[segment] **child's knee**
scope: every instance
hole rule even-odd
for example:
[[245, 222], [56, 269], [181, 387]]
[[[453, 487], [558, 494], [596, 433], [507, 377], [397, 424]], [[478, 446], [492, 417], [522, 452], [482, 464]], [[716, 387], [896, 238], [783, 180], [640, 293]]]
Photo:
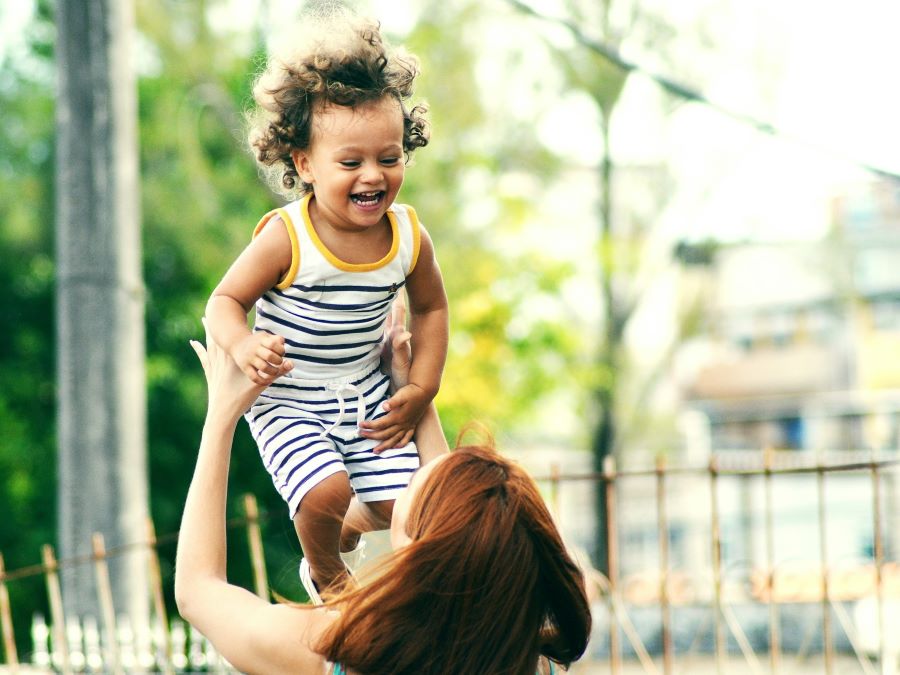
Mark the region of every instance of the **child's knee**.
[[352, 495], [352, 490], [346, 474], [339, 472], [328, 477], [309, 490], [301, 502], [297, 514], [301, 519], [311, 519], [320, 520], [324, 518], [342, 521], [348, 509]]
[[394, 500], [384, 500], [382, 501], [367, 502], [366, 505], [383, 521], [390, 522], [395, 502]]

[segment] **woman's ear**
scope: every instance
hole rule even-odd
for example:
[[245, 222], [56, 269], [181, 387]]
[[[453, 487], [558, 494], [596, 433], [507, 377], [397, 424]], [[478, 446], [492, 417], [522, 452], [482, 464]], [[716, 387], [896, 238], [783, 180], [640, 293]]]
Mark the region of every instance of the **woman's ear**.
[[312, 185], [315, 181], [310, 166], [309, 156], [307, 152], [302, 150], [292, 150], [291, 157], [299, 178], [305, 183]]

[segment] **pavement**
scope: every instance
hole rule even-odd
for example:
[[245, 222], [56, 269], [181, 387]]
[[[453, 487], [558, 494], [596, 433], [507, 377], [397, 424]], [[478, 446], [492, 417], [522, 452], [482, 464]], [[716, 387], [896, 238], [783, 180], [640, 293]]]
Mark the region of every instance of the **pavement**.
[[[644, 668], [637, 660], [628, 660], [623, 662], [617, 675], [767, 675], [773, 672], [767, 654], [759, 654], [760, 663], [752, 665], [742, 658], [731, 657], [725, 660], [720, 671], [714, 657], [707, 655], [693, 655], [675, 656], [670, 673], [665, 672], [661, 657], [655, 657], [652, 668]], [[836, 654], [833, 659], [830, 671], [826, 669], [824, 661], [821, 654], [799, 659], [796, 655], [783, 655], [777, 669], [778, 675], [815, 675], [819, 674], [840, 675], [900, 675], [900, 668], [897, 664], [881, 669], [881, 664], [871, 660], [864, 665], [854, 657], [844, 654]], [[569, 672], [573, 675], [612, 675], [613, 671], [607, 661], [583, 660], [573, 665]]]

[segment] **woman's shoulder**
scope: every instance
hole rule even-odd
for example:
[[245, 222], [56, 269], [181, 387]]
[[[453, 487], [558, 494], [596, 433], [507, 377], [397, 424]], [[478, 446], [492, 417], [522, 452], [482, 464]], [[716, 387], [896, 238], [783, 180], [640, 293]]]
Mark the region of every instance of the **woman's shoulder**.
[[247, 642], [252, 645], [258, 659], [255, 663], [259, 665], [265, 662], [265, 670], [258, 672], [275, 673], [326, 673], [326, 658], [314, 648], [323, 633], [331, 624], [334, 619], [334, 612], [328, 612], [323, 609], [308, 609], [304, 607], [285, 604], [276, 604], [270, 606], [264, 617], [248, 626]]

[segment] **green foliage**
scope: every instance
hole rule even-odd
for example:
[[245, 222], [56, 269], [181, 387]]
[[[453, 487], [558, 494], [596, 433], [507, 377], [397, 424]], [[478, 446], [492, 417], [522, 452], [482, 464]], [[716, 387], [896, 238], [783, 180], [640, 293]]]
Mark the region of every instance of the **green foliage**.
[[589, 50], [562, 51], [556, 50], [557, 55], [568, 80], [574, 88], [582, 90], [592, 98], [608, 119], [620, 98], [628, 76], [628, 72], [601, 55]]
[[[534, 210], [539, 194], [509, 194], [500, 183], [512, 173], [531, 174], [537, 186], [551, 180], [560, 163], [513, 114], [489, 113], [476, 82], [484, 8], [476, 2], [433, 2], [403, 42], [422, 58], [424, 73], [418, 93], [430, 103], [434, 142], [419, 151], [400, 198], [416, 206], [435, 243], [451, 303], [451, 348], [439, 405], [449, 438], [473, 418], [507, 431], [528, 420], [541, 402], [574, 377], [583, 347], [571, 327], [540, 309], [558, 301], [560, 290], [573, 274], [571, 267], [546, 258], [540, 251], [510, 251]], [[192, 470], [205, 406], [205, 385], [188, 340], [202, 335], [200, 320], [210, 291], [248, 239], [257, 219], [277, 202], [260, 181], [243, 139], [242, 118], [260, 53], [239, 51], [231, 37], [211, 31], [201, 8], [215, 3], [138, 0], [140, 50], [139, 109], [143, 268], [145, 278], [150, 496], [152, 512], [160, 538], [176, 530]], [[51, 26], [46, 4], [41, 4], [30, 49], [19, 70], [4, 65], [0, 79], [0, 236], [3, 331], [0, 335], [0, 514], [0, 545], [8, 570], [37, 562], [40, 544], [54, 541], [55, 499], [53, 245], [53, 100]], [[295, 569], [300, 550], [286, 511], [259, 459], [257, 449], [243, 424], [236, 440], [230, 488], [234, 505], [243, 491], [256, 494], [263, 512], [270, 583], [281, 596], [300, 598]], [[18, 621], [23, 621], [44, 603], [39, 582], [16, 581], [11, 586]], [[250, 572], [242, 538], [236, 535], [228, 574], [237, 582], [250, 585]], [[163, 549], [164, 584], [171, 593], [171, 546]], [[471, 205], [477, 202], [479, 212], [491, 215], [473, 221]], [[27, 626], [17, 624], [17, 636], [27, 640]]]
[[[52, 259], [53, 215], [53, 103], [46, 73], [51, 72], [47, 36], [51, 32], [45, 19], [39, 17], [25, 36], [28, 44], [27, 57], [14, 63], [8, 59], [0, 62], [0, 184], [0, 285], [0, 315], [3, 329], [0, 333], [0, 515], [0, 548], [7, 571], [37, 562], [41, 544], [53, 541], [55, 525], [55, 435], [53, 421], [55, 412], [53, 299], [54, 271]], [[14, 616], [16, 634], [21, 640], [27, 636], [32, 610], [46, 611], [41, 577], [33, 577], [8, 586], [13, 605], [29, 609]]]
[[[430, 146], [418, 151], [415, 165], [409, 170], [401, 198], [415, 205], [434, 240], [451, 304], [451, 342], [442, 388], [437, 401], [449, 439], [473, 418], [495, 428], [509, 430], [528, 419], [542, 400], [560, 387], [572, 370], [580, 347], [568, 326], [535, 314], [543, 299], [556, 299], [563, 284], [572, 276], [572, 269], [541, 256], [540, 252], [513, 253], [508, 250], [534, 211], [539, 195], [511, 196], [499, 187], [507, 172], [527, 172], [536, 177], [535, 184], [545, 184], [559, 168], [559, 160], [537, 141], [534, 129], [516, 119], [514, 110], [499, 110], [496, 101], [483, 101], [479, 96], [476, 71], [483, 54], [486, 14], [478, 3], [432, 3], [421, 12], [422, 19], [403, 42], [422, 59], [423, 76], [417, 93], [429, 102], [434, 132]], [[467, 222], [468, 209], [477, 201], [478, 211], [492, 214], [486, 227]]]

